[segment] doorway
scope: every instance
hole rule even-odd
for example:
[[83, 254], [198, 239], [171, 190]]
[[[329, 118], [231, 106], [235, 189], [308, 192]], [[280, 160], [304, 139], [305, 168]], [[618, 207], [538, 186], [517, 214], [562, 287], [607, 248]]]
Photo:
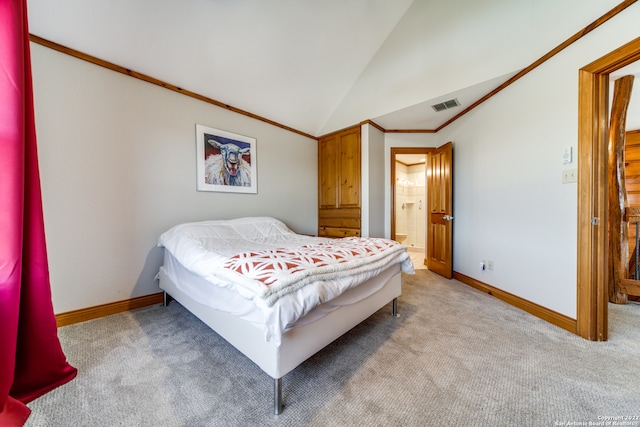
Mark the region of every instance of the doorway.
[[415, 268], [425, 268], [426, 252], [426, 213], [427, 201], [426, 178], [426, 157], [433, 148], [413, 147], [392, 147], [391, 155], [391, 238], [408, 247], [408, 251], [412, 258]]
[[577, 306], [576, 333], [584, 338], [595, 341], [604, 341], [608, 339], [608, 189], [607, 184], [608, 164], [609, 74], [634, 62], [640, 60], [640, 38], [637, 38], [584, 67], [579, 71], [578, 136], [578, 201]]

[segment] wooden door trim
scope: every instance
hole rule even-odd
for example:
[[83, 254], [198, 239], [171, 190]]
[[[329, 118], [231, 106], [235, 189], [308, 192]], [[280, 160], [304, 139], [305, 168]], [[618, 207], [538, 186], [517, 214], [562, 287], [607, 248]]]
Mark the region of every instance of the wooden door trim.
[[609, 74], [640, 59], [640, 36], [579, 70], [578, 131], [578, 208], [577, 271], [577, 294], [576, 333], [584, 338], [595, 341], [604, 341], [608, 339], [608, 304], [607, 273], [609, 259], [608, 254], [608, 193], [607, 182], [608, 160], [608, 128]]

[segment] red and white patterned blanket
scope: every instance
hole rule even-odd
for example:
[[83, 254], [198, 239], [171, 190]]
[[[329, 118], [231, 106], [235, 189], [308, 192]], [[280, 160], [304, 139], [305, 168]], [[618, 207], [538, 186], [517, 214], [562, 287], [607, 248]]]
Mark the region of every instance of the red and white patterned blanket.
[[409, 258], [405, 247], [392, 240], [372, 238], [359, 238], [353, 237], [334, 240], [301, 246], [294, 249], [273, 249], [240, 253], [228, 259], [221, 270], [216, 275], [247, 288], [266, 301], [269, 306], [273, 305], [278, 298], [313, 282], [343, 277], [377, 269], [392, 261], [402, 262]]

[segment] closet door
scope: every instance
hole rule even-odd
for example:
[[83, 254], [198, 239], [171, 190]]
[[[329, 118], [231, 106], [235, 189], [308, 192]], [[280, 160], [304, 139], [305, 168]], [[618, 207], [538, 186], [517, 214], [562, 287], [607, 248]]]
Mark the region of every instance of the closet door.
[[319, 175], [318, 183], [319, 205], [319, 209], [328, 208], [334, 208], [338, 207], [337, 179], [338, 155], [338, 140], [336, 136], [320, 139], [318, 143]]
[[338, 168], [339, 172], [339, 195], [338, 208], [360, 208], [361, 170], [360, 129], [357, 128], [338, 135], [340, 150], [340, 155], [338, 159], [339, 164]]

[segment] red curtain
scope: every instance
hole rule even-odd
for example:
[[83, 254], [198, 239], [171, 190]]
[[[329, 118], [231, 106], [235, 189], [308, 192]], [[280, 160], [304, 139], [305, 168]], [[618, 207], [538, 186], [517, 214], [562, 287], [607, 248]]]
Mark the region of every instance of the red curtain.
[[26, 0], [0, 0], [0, 426], [22, 426], [31, 412], [25, 404], [74, 378], [77, 372], [67, 361], [59, 342], [51, 298], [37, 155]]

